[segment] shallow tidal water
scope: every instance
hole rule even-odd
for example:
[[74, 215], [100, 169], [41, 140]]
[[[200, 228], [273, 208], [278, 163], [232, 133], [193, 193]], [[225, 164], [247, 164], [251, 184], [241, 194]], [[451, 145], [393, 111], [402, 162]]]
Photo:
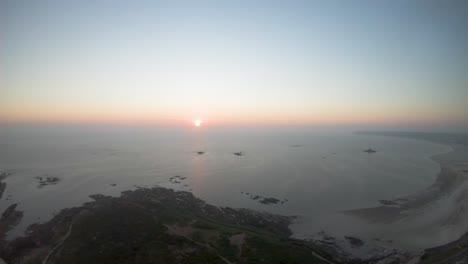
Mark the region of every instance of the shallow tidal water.
[[[7, 187], [0, 204], [0, 212], [13, 203], [18, 203], [18, 209], [24, 211], [24, 217], [20, 225], [9, 234], [10, 238], [21, 234], [30, 223], [48, 221], [59, 209], [78, 205], [91, 200], [88, 196], [94, 194], [118, 195], [121, 191], [144, 187], [159, 186], [190, 191], [196, 196], [214, 205], [254, 209], [299, 217], [291, 227], [296, 237], [306, 238], [322, 230], [336, 236], [348, 235], [369, 236], [369, 225], [362, 221], [345, 215], [340, 211], [380, 205], [380, 199], [390, 199], [415, 193], [424, 189], [433, 183], [440, 169], [439, 165], [430, 159], [432, 155], [449, 151], [450, 147], [420, 140], [363, 135], [356, 135], [348, 131], [326, 131], [313, 129], [191, 128], [78, 127], [41, 127], [22, 125], [10, 125], [0, 128], [0, 169], [13, 174], [5, 180]], [[402, 245], [420, 247], [441, 242], [420, 243], [427, 240], [406, 234], [414, 239], [402, 238]], [[285, 202], [276, 204], [263, 204], [244, 193], [276, 198]], [[47, 176], [61, 179], [57, 184], [40, 186], [37, 178]], [[369, 154], [362, 151], [370, 147], [376, 149], [377, 153]], [[238, 156], [232, 153], [242, 151], [244, 155]], [[173, 181], [176, 175], [181, 176], [181, 180]], [[378, 236], [385, 236], [385, 232], [380, 231]], [[388, 234], [393, 239], [399, 239], [394, 235]]]

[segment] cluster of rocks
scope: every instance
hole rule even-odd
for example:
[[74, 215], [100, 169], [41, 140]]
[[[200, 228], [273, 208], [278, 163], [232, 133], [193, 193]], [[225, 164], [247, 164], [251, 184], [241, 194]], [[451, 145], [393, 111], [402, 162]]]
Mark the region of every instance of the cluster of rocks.
[[289, 201], [287, 200], [289, 199], [285, 199], [281, 200], [273, 197], [264, 197], [259, 195], [255, 195], [248, 192], [242, 192], [240, 193], [246, 195], [251, 199], [257, 201], [260, 203], [265, 204], [279, 204], [277, 203], [283, 204]]
[[[240, 151], [232, 153], [237, 156], [243, 156], [246, 154], [242, 151]], [[206, 153], [206, 151], [196, 151], [194, 152], [198, 155], [202, 155]]]
[[403, 252], [398, 250], [393, 247], [387, 245], [392, 241], [386, 241], [384, 242], [377, 238], [367, 242], [355, 236], [348, 235], [341, 238], [331, 236], [323, 231], [321, 231], [311, 236], [307, 241], [319, 246], [322, 250], [331, 255], [340, 263], [367, 264], [382, 264], [405, 263], [413, 257], [407, 252]]
[[61, 179], [57, 177], [52, 176], [48, 176], [46, 175], [44, 176], [38, 176], [34, 178], [38, 180], [38, 187], [40, 188], [49, 185], [54, 185], [60, 182]]
[[2, 197], [6, 187], [6, 183], [2, 182], [3, 180], [4, 179], [10, 175], [9, 173], [5, 172], [1, 172], [0, 175], [0, 200]]
[[175, 176], [170, 177], [169, 181], [174, 184], [179, 184], [187, 178], [182, 176], [177, 175]]

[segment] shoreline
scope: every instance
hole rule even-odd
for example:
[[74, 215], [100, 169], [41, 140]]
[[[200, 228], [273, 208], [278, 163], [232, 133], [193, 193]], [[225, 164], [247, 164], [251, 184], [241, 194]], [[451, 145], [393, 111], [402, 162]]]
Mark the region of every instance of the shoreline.
[[[391, 222], [396, 221], [404, 217], [401, 213], [407, 210], [420, 208], [437, 200], [443, 196], [453, 192], [456, 188], [460, 187], [460, 184], [468, 180], [468, 173], [464, 170], [468, 170], [468, 161], [465, 168], [457, 168], [459, 163], [464, 161], [464, 159], [451, 160], [451, 158], [468, 153], [468, 145], [455, 145], [447, 141], [430, 139], [417, 136], [422, 133], [415, 134], [403, 132], [356, 132], [356, 134], [395, 137], [400, 137], [428, 141], [432, 143], [444, 144], [452, 149], [447, 152], [439, 153], [428, 156], [432, 161], [437, 163], [440, 167], [440, 171], [437, 175], [435, 181], [430, 185], [424, 189], [416, 193], [400, 197], [395, 198], [391, 200], [381, 200], [381, 206], [372, 207], [347, 210], [342, 212], [349, 214], [354, 214], [362, 217], [369, 218], [374, 221], [378, 221]], [[437, 134], [429, 134], [428, 135], [434, 136]]]
[[[343, 211], [343, 213], [354, 216], [374, 224], [390, 227], [411, 223], [413, 228], [419, 229], [418, 232], [437, 232], [431, 236], [440, 238], [432, 247], [425, 247], [414, 257], [419, 258], [420, 263], [453, 263], [451, 262], [437, 262], [444, 259], [452, 261], [468, 259], [468, 250], [462, 250], [468, 248], [468, 213], [465, 208], [468, 204], [468, 135], [454, 135], [453, 138], [447, 134], [388, 132], [359, 132], [358, 134], [394, 137], [400, 137], [428, 141], [432, 143], [443, 144], [451, 148], [451, 151], [432, 155], [428, 158], [440, 165], [440, 171], [432, 184], [419, 192], [389, 200], [381, 200], [381, 205], [373, 207], [356, 209]], [[421, 226], [416, 225], [421, 222]]]
[[378, 222], [386, 222], [388, 223], [397, 221], [404, 217], [402, 213], [408, 210], [417, 209], [425, 206], [441, 198], [441, 197], [451, 193], [462, 184], [461, 183], [465, 182], [468, 178], [461, 173], [456, 171], [455, 170], [452, 165], [442, 161], [441, 156], [453, 154], [457, 155], [457, 150], [453, 149], [452, 151], [441, 154], [436, 154], [430, 157], [434, 161], [440, 166], [440, 171], [437, 175], [435, 181], [430, 185], [424, 189], [416, 193], [388, 200], [382, 200], [380, 201], [382, 205], [373, 207], [354, 209], [343, 211], [345, 213], [359, 216]]

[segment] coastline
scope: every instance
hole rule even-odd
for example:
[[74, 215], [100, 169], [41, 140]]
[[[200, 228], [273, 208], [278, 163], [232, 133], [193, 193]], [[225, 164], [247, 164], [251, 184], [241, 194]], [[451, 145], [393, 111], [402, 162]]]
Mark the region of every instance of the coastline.
[[[396, 137], [400, 137], [430, 141], [428, 142], [443, 144], [451, 148], [451, 151], [431, 155], [429, 158], [440, 165], [440, 171], [432, 184], [420, 192], [388, 200], [381, 201], [381, 206], [343, 211], [346, 213], [357, 215], [363, 217], [379, 222], [393, 222], [399, 220], [403, 217], [405, 211], [413, 209], [421, 208], [450, 193], [461, 186], [468, 178], [468, 162], [464, 157], [468, 157], [468, 138], [466, 142], [458, 142], [454, 143], [453, 140], [447, 139], [448, 135], [444, 134], [444, 139], [440, 139], [434, 138], [439, 134], [396, 132], [355, 132], [357, 134]], [[420, 135], [429, 135], [425, 137]]]
[[451, 151], [446, 153], [433, 155], [431, 159], [439, 164], [441, 169], [433, 183], [422, 191], [405, 196], [395, 198], [391, 200], [381, 200], [382, 206], [348, 210], [343, 213], [355, 215], [366, 218], [375, 222], [384, 222], [389, 223], [400, 220], [405, 217], [405, 211], [421, 208], [451, 193], [468, 179], [464, 172], [459, 171], [454, 168], [454, 164], [444, 161], [447, 155], [458, 155], [456, 148]]
[[[448, 134], [394, 132], [393, 132], [358, 132], [358, 134], [409, 138], [419, 140], [423, 140], [449, 146], [453, 150], [446, 153], [438, 153], [429, 157], [440, 165], [440, 171], [433, 184], [421, 191], [410, 195], [381, 201], [381, 206], [344, 211], [344, 213], [363, 219], [369, 222], [391, 226], [409, 222], [418, 223], [415, 219], [422, 218], [427, 223], [431, 217], [433, 222], [431, 231], [438, 230], [440, 234], [446, 241], [429, 248], [422, 249], [416, 256], [415, 261], [419, 263], [456, 263], [468, 263], [468, 223], [468, 213], [465, 208], [468, 204], [468, 136], [460, 134], [452, 136]], [[430, 232], [427, 228], [424, 232]]]

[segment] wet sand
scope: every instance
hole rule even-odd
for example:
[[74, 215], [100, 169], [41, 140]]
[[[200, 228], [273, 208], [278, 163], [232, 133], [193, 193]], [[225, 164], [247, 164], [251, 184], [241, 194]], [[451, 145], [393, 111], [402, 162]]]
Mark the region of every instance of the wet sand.
[[428, 247], [434, 247], [449, 243], [462, 237], [468, 230], [468, 187], [468, 136], [455, 135], [451, 137], [445, 133], [438, 137], [437, 134], [407, 134], [380, 133], [377, 135], [390, 136], [403, 136], [416, 139], [420, 139], [448, 145], [453, 149], [449, 152], [432, 156], [431, 159], [440, 165], [440, 171], [434, 183], [423, 190], [414, 194], [389, 200], [380, 200], [381, 206], [343, 211], [346, 215], [351, 215], [375, 225], [395, 232], [396, 246], [402, 241], [396, 241], [403, 236], [407, 237], [403, 239], [412, 239], [411, 234], [423, 235], [425, 241], [420, 241], [421, 250]]
[[[401, 197], [391, 200], [380, 201], [386, 205], [375, 207], [367, 208], [345, 211], [345, 213], [359, 216], [377, 222], [391, 223], [400, 220], [405, 217], [410, 210], [418, 209], [428, 205], [436, 201], [442, 197], [454, 192], [458, 188], [462, 187], [463, 183], [468, 179], [468, 174], [455, 162], [444, 161], [444, 155], [458, 155], [457, 150], [454, 150], [453, 153], [438, 155], [432, 158], [440, 164], [441, 170], [435, 182], [428, 188], [418, 193], [409, 196]], [[468, 168], [468, 163], [465, 167]]]
[[[421, 208], [438, 200], [443, 197], [455, 192], [458, 188], [464, 188], [463, 184], [468, 180], [468, 145], [464, 142], [451, 143], [451, 141], [444, 140], [428, 139], [423, 137], [411, 136], [407, 136], [413, 138], [417, 138], [437, 143], [441, 143], [449, 145], [453, 150], [448, 153], [439, 154], [431, 157], [431, 159], [440, 164], [441, 169], [434, 183], [426, 189], [412, 195], [396, 198], [392, 200], [381, 200], [382, 206], [345, 211], [345, 213], [355, 215], [378, 222], [385, 222], [389, 223], [402, 219], [412, 210]], [[390, 136], [395, 136], [394, 133], [383, 134], [379, 133], [379, 135]], [[396, 136], [400, 136], [397, 132]]]

